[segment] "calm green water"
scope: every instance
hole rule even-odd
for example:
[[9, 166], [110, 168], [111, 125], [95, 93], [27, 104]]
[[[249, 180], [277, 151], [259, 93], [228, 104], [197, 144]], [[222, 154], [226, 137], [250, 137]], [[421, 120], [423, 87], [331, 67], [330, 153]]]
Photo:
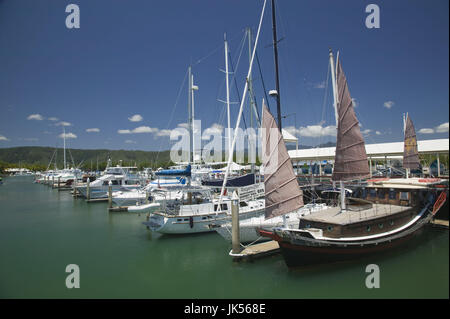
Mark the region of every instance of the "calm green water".
[[[411, 247], [381, 257], [349, 263], [316, 267], [305, 270], [288, 270], [281, 256], [274, 256], [251, 263], [233, 263], [228, 255], [230, 247], [217, 233], [178, 237], [169, 237], [151, 233], [141, 223], [146, 217], [124, 213], [107, 213], [106, 203], [87, 203], [83, 200], [72, 198], [69, 192], [59, 192], [42, 185], [32, 184], [32, 177], [6, 177], [0, 188], [0, 297], [5, 298], [346, 298], [449, 298], [449, 236], [447, 230], [428, 229]], [[365, 284], [365, 266], [372, 263], [378, 264], [381, 272], [380, 289], [366, 289]], [[66, 275], [65, 269], [68, 264], [77, 264], [80, 268], [80, 289], [67, 289], [65, 285]]]

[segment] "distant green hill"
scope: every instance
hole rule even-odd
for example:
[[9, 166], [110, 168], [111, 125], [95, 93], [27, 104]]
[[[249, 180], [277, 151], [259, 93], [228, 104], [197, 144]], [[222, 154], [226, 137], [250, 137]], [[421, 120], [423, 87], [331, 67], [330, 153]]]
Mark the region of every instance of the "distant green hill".
[[[121, 160], [123, 166], [134, 165], [141, 167], [165, 167], [171, 164], [170, 159], [170, 151], [157, 152], [153, 151], [110, 150], [104, 149], [98, 150], [66, 149], [66, 162], [72, 167], [74, 162], [76, 166], [85, 169], [91, 169], [95, 170], [98, 164], [99, 170], [103, 170], [109, 157], [114, 165], [118, 164]], [[57, 149], [55, 154], [55, 148], [47, 147], [15, 147], [13, 148], [0, 148], [0, 167], [14, 167], [19, 166], [37, 169], [46, 169], [52, 159], [51, 167], [54, 167], [55, 160], [55, 156], [58, 168], [63, 168], [63, 149]]]

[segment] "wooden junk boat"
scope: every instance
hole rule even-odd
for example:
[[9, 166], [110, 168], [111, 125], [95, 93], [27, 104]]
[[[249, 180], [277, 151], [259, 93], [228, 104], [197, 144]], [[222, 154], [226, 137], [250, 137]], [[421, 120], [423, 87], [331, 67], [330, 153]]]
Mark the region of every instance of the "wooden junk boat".
[[[287, 265], [293, 267], [347, 260], [374, 254], [401, 244], [415, 235], [426, 225], [446, 202], [448, 191], [448, 181], [437, 179], [426, 179], [412, 178], [408, 177], [401, 179], [369, 179], [367, 186], [363, 187], [355, 195], [360, 198], [345, 198], [345, 192], [341, 193], [340, 205], [306, 216], [301, 219], [297, 228], [278, 227], [271, 230], [259, 230], [260, 234], [277, 241]], [[337, 141], [334, 170], [332, 179], [341, 183], [341, 190], [345, 189], [342, 182], [370, 177], [364, 142], [352, 104], [345, 76], [338, 58], [336, 64], [336, 80], [334, 76], [334, 59], [330, 51], [333, 84], [337, 122]], [[405, 137], [404, 166], [407, 170], [419, 168], [419, 161], [416, 138], [412, 122], [408, 117], [405, 122]]]

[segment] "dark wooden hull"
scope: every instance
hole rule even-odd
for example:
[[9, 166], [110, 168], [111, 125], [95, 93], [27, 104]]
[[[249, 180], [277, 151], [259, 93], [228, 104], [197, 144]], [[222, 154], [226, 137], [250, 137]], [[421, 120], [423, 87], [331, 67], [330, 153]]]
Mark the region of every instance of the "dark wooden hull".
[[422, 231], [424, 225], [428, 223], [432, 216], [431, 214], [419, 220], [412, 226], [398, 233], [374, 240], [368, 240], [341, 242], [329, 240], [321, 240], [295, 235], [285, 231], [281, 232], [275, 231], [271, 233], [265, 232], [261, 232], [262, 235], [270, 237], [278, 242], [283, 256], [288, 267], [299, 267], [345, 261], [358, 259], [379, 254], [383, 252], [389, 251], [404, 244]]
[[335, 246], [325, 247], [314, 247], [284, 242], [279, 242], [282, 254], [287, 266], [291, 268], [313, 265], [317, 265], [335, 262], [340, 262], [360, 259], [369, 256], [373, 256], [402, 245], [416, 234], [411, 234], [400, 239], [376, 245], [366, 245], [352, 248]]

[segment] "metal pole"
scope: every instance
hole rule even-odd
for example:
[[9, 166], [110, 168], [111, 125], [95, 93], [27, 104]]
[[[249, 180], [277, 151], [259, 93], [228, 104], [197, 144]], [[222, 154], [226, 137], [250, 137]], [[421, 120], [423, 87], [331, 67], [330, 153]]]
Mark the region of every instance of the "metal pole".
[[108, 208], [112, 208], [112, 182], [110, 181], [108, 185]]
[[88, 178], [87, 181], [86, 189], [86, 193], [87, 201], [91, 200], [90, 199], [90, 178]]
[[435, 154], [437, 155], [437, 176], [440, 177], [440, 162], [439, 153]]
[[239, 234], [240, 236], [239, 225], [239, 198], [236, 191], [234, 191], [231, 199], [232, 217], [232, 253], [235, 254], [239, 254], [241, 250], [240, 247], [240, 241]]
[[275, 71], [276, 79], [277, 101], [277, 108], [278, 126], [281, 133], [282, 131], [281, 112], [280, 95], [279, 74], [278, 60], [277, 37], [276, 23], [275, 4], [274, 0], [271, 0], [272, 8], [272, 19], [273, 41], [274, 53]]

